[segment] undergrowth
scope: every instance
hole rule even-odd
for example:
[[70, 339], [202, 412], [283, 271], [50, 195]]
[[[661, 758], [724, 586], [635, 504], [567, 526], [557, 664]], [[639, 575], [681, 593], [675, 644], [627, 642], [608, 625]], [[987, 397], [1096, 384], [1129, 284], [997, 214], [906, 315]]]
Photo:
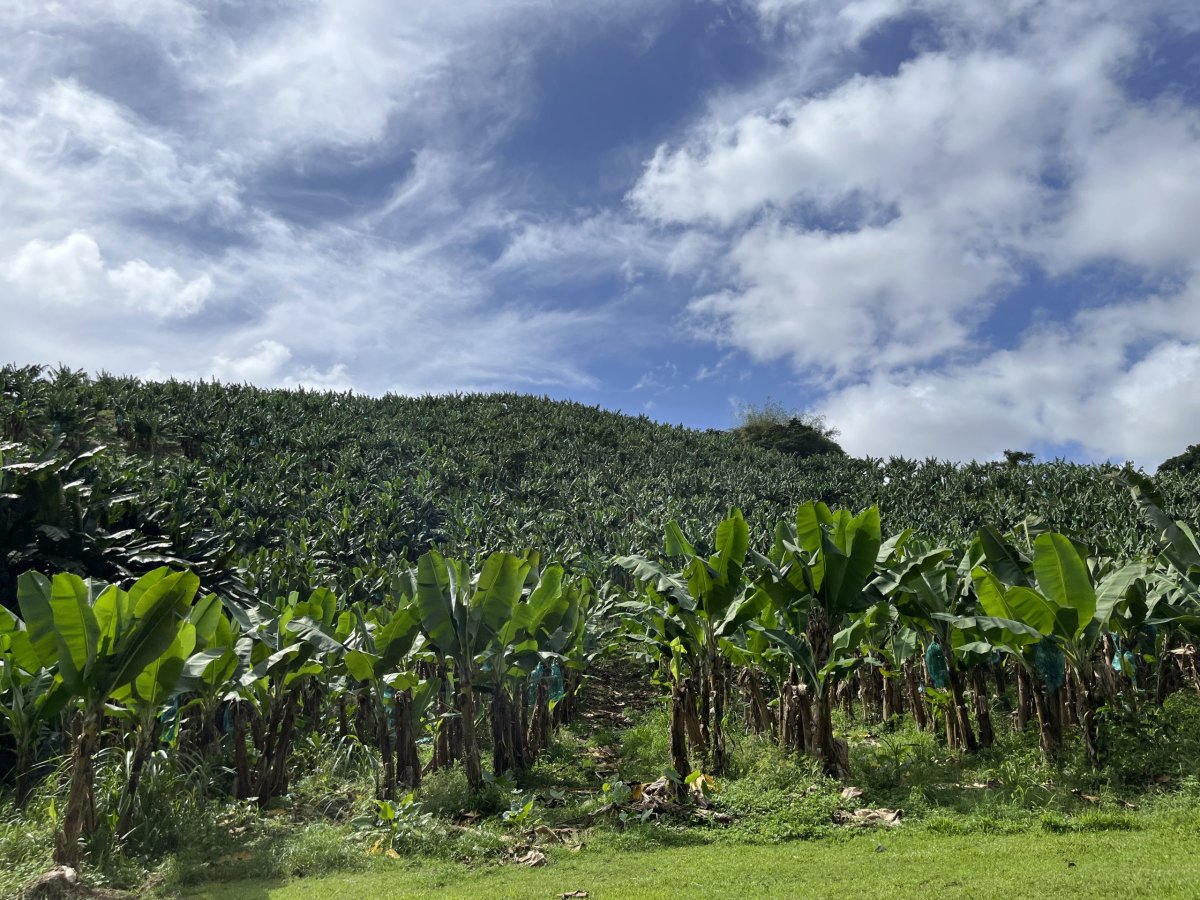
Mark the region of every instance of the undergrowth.
[[[902, 810], [900, 827], [944, 835], [1120, 832], [1160, 827], [1200, 835], [1200, 700], [1179, 694], [1158, 711], [1107, 710], [1105, 754], [1117, 760], [1097, 771], [1088, 766], [1079, 748], [1069, 744], [1054, 763], [1043, 758], [1034, 732], [1022, 733], [999, 721], [995, 746], [972, 756], [948, 752], [934, 733], [919, 731], [910, 723], [889, 727], [842, 721], [840, 732], [850, 738], [853, 777], [847, 784], [829, 778], [807, 757], [783, 752], [772, 739], [730, 727], [730, 770], [708, 789], [714, 812], [729, 815], [727, 823], [604, 812], [608, 804], [629, 797], [629, 784], [652, 782], [668, 770], [667, 711], [655, 705], [625, 727], [565, 727], [524, 777], [491, 777], [482, 792], [472, 793], [460, 768], [426, 775], [419, 789], [383, 808], [376, 800], [376, 759], [356, 740], [332, 741], [315, 732], [297, 742], [296, 779], [279, 807], [262, 811], [255, 803], [225, 800], [229, 772], [217, 763], [162, 753], [153, 755], [143, 775], [138, 826], [120, 842], [103, 826], [89, 850], [88, 881], [165, 897], [198, 882], [296, 878], [398, 865], [413, 858], [497, 865], [538, 841], [539, 826], [567, 836], [543, 847], [550, 857], [587, 848], [625, 852], [718, 843], [773, 844], [801, 840], [837, 840], [861, 830], [835, 821], [860, 809]], [[49, 867], [55, 822], [65, 803], [62, 772], [53, 772], [37, 788], [21, 815], [9, 801], [0, 801], [0, 896], [16, 896], [22, 885]], [[100, 754], [96, 777], [100, 820], [112, 822], [124, 776], [122, 754]], [[1135, 739], [1139, 727], [1149, 728], [1156, 740]]]

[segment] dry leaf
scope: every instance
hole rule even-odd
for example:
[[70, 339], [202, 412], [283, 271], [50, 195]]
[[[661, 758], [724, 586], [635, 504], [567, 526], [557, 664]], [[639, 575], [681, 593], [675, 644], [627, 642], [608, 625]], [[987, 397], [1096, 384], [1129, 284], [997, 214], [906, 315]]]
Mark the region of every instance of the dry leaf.
[[834, 820], [837, 824], [861, 827], [876, 825], [884, 825], [890, 827], [894, 827], [900, 824], [903, 813], [903, 809], [881, 809], [861, 808], [850, 812], [839, 810], [834, 813]]
[[582, 890], [576, 890], [563, 893], [559, 895], [562, 900], [578, 900], [578, 898], [587, 898], [590, 896], [588, 891]]
[[523, 855], [516, 858], [514, 862], [531, 867], [538, 867], [543, 866], [547, 863], [547, 859], [545, 855], [536, 849], [532, 849]]
[[857, 787], [849, 786], [842, 790], [840, 795], [843, 800], [852, 800], [861, 797], [864, 793], [863, 789]]

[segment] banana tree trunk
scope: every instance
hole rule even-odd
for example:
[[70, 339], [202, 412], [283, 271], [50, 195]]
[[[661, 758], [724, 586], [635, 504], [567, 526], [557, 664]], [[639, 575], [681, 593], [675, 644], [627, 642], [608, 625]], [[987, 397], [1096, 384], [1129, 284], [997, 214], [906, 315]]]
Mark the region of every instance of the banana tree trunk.
[[724, 725], [726, 692], [724, 683], [725, 675], [721, 659], [710, 660], [711, 677], [709, 681], [710, 687], [711, 723], [711, 754], [713, 774], [724, 775], [728, 764]]
[[684, 722], [688, 739], [692, 750], [704, 755], [707, 745], [698, 710], [699, 704], [696, 686], [696, 679], [694, 675], [684, 681], [682, 687]]
[[929, 730], [930, 724], [925, 702], [920, 690], [919, 684], [915, 669], [910, 660], [906, 660], [903, 666], [905, 687], [907, 692], [910, 707], [919, 729], [923, 731]]
[[263, 777], [258, 789], [258, 805], [262, 808], [266, 808], [272, 799], [287, 792], [289, 781], [288, 765], [295, 722], [299, 704], [296, 690], [287, 691], [286, 698], [282, 703], [277, 728], [269, 737], [269, 751], [265, 756], [265, 768]]
[[93, 757], [99, 740], [99, 712], [89, 710], [84, 713], [71, 753], [71, 778], [67, 804], [55, 842], [54, 861], [57, 865], [69, 866], [78, 870], [81, 856], [81, 842], [94, 832], [96, 824], [94, 796], [94, 778]]
[[447, 668], [440, 664], [430, 677], [439, 678], [440, 684], [435, 706], [436, 722], [434, 740], [434, 751], [430, 766], [430, 771], [438, 771], [450, 768], [461, 756], [454, 745], [453, 738], [458, 719], [448, 716], [452, 708], [451, 700], [453, 687], [447, 677]]
[[395, 735], [396, 775], [398, 783], [410, 788], [417, 788], [420, 784], [422, 771], [412, 718], [412, 695], [410, 690], [396, 692], [393, 696], [393, 722]]
[[844, 779], [849, 777], [848, 747], [845, 742], [834, 738], [832, 723], [833, 692], [829, 685], [824, 685], [817, 694], [813, 719], [813, 743], [816, 754], [826, 774], [835, 778]]
[[1097, 730], [1095, 718], [1095, 712], [1099, 704], [1096, 689], [1096, 680], [1090, 666], [1085, 664], [1084, 670], [1073, 673], [1074, 692], [1076, 703], [1076, 715], [1084, 741], [1085, 749], [1089, 762], [1094, 768], [1100, 763], [1097, 741]]
[[798, 683], [792, 687], [792, 699], [795, 712], [796, 732], [797, 743], [795, 749], [814, 757], [819, 755], [813, 709], [813, 695], [806, 684]]
[[991, 718], [986, 673], [982, 666], [975, 666], [970, 671], [970, 676], [973, 689], [973, 697], [977, 722], [979, 730], [978, 743], [979, 749], [986, 749], [993, 746], [995, 737]]
[[1020, 731], [1025, 731], [1028, 725], [1031, 708], [1033, 704], [1033, 691], [1029, 674], [1022, 666], [1016, 668], [1017, 690], [1016, 728]]
[[1008, 685], [1003, 661], [988, 665], [988, 667], [994, 679], [998, 706], [1001, 711], [1006, 712], [1011, 709], [1007, 695]]
[[471, 792], [478, 792], [483, 789], [484, 783], [479, 744], [475, 724], [476, 708], [473, 687], [468, 678], [460, 677], [458, 689], [461, 735], [461, 759]]
[[235, 703], [233, 710], [233, 735], [234, 749], [235, 795], [236, 799], [245, 799], [252, 796], [251, 779], [249, 756], [247, 748], [247, 738], [246, 719], [248, 714], [245, 709], [246, 703]]
[[528, 742], [529, 724], [526, 698], [527, 690], [526, 683], [523, 679], [515, 690], [515, 694], [512, 698], [513, 719], [512, 721], [513, 739], [517, 752], [517, 761], [519, 770], [526, 771], [531, 767], [534, 759]]
[[797, 742], [797, 734], [796, 713], [792, 696], [794, 673], [794, 668], [787, 679], [781, 680], [779, 688], [778, 713], [778, 739], [781, 747], [787, 750], [795, 749]]
[[[960, 671], [953, 667], [948, 666], [949, 684], [951, 691], [953, 708], [951, 712], [955, 719], [955, 731], [961, 747], [970, 755], [978, 751], [978, 745], [970, 721], [965, 701], [961, 675]], [[947, 655], [947, 664], [951, 658]]]
[[686, 702], [684, 693], [678, 680], [672, 678], [671, 710], [669, 734], [671, 762], [672, 767], [680, 779], [675, 785], [676, 800], [682, 804], [687, 798], [687, 789], [682, 779], [688, 775], [691, 771], [688, 755], [685, 707]]
[[739, 681], [745, 688], [749, 701], [746, 705], [747, 719], [747, 724], [755, 733], [775, 733], [775, 723], [766, 702], [759, 673], [751, 669], [743, 669], [739, 677]]
[[544, 675], [538, 682], [535, 695], [533, 716], [529, 724], [528, 737], [528, 742], [531, 753], [534, 758], [543, 750], [548, 747], [551, 741], [551, 715], [549, 705], [549, 678]]
[[375, 705], [376, 713], [376, 729], [378, 746], [381, 762], [381, 782], [377, 792], [379, 800], [391, 800], [395, 798], [397, 781], [396, 774], [396, 762], [392, 744], [392, 728], [388, 720], [387, 709], [380, 697]]
[[348, 696], [344, 693], [338, 696], [337, 708], [338, 732], [339, 739], [343, 740], [349, 736], [350, 732], [347, 712]]
[[1062, 745], [1061, 691], [1045, 692], [1040, 685], [1032, 684], [1032, 694], [1039, 726], [1041, 749], [1046, 756], [1052, 759], [1056, 757]]
[[134, 814], [141, 777], [158, 735], [158, 718], [152, 716], [149, 720], [140, 722], [135, 732], [135, 738], [127, 786], [122, 797], [120, 813], [116, 832], [117, 840], [123, 840], [132, 828]]
[[493, 744], [493, 771], [497, 773], [511, 772], [518, 773], [524, 771], [527, 767], [524, 745], [525, 730], [522, 726], [519, 706], [504, 685], [496, 685], [494, 689], [491, 713], [491, 720]]
[[874, 666], [869, 665], [858, 670], [860, 687], [859, 692], [860, 701], [863, 711], [864, 721], [868, 723], [877, 723], [887, 719], [885, 696], [885, 689], [880, 670]]

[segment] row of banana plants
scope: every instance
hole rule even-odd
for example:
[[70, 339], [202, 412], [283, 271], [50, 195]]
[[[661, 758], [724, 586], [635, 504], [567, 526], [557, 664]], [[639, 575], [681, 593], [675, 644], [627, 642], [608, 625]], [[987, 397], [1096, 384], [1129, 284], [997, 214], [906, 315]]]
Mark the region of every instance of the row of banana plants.
[[[490, 723], [495, 773], [518, 772], [529, 766], [549, 741], [552, 726], [569, 712], [589, 648], [584, 633], [597, 596], [588, 580], [568, 577], [560, 564], [542, 566], [537, 554], [492, 553], [474, 573], [467, 564], [431, 551], [393, 578], [387, 591], [370, 603], [343, 603], [326, 588], [245, 604], [200, 592], [200, 580], [194, 573], [161, 567], [137, 579], [128, 589], [61, 573], [49, 578], [32, 571], [20, 576], [17, 592], [18, 616], [0, 606], [0, 723], [16, 753], [11, 782], [19, 805], [25, 801], [34, 774], [65, 752], [68, 801], [61, 815], [54, 856], [60, 864], [78, 866], [82, 849], [103, 825], [120, 842], [137, 826], [139, 778], [152, 754], [165, 747], [182, 759], [216, 761], [230, 767], [232, 796], [266, 806], [289, 790], [291, 749], [299, 729], [330, 727], [374, 750], [379, 799], [392, 799], [399, 786], [416, 787], [425, 769], [462, 764], [472, 789], [484, 787], [479, 722]], [[101, 748], [117, 748], [127, 759], [124, 793], [101, 822], [96, 810], [95, 765]], [[567, 692], [556, 705], [547, 687], [551, 668], [567, 672]], [[428, 739], [434, 746], [423, 760], [417, 742]]]
[[780, 523], [762, 553], [752, 548], [748, 526], [738, 510], [719, 524], [706, 551], [699, 551], [674, 522], [666, 530], [662, 557], [624, 556], [615, 561], [627, 573], [624, 598], [616, 604], [638, 657], [654, 667], [671, 692], [670, 748], [674, 772], [689, 773], [697, 756], [708, 770], [721, 774], [729, 764], [725, 732], [736, 708], [749, 728], [772, 734], [783, 747], [813, 755], [833, 777], [849, 775], [848, 746], [833, 733], [833, 710], [858, 698], [867, 716], [883, 720], [908, 712], [924, 728], [944, 728], [948, 745], [970, 752], [993, 743], [993, 702], [1008, 711], [1009, 695], [1015, 694], [1013, 717], [1019, 728], [1036, 721], [1042, 748], [1050, 757], [1060, 752], [1066, 728], [1077, 731], [1092, 763], [1099, 763], [1097, 711], [1116, 698], [1161, 703], [1167, 693], [1184, 685], [1200, 690], [1194, 643], [1200, 632], [1200, 544], [1188, 526], [1165, 515], [1149, 481], [1128, 470], [1119, 476], [1160, 538], [1160, 554], [1122, 561], [1095, 552], [1080, 542], [1027, 520], [1008, 534], [982, 527], [961, 551], [937, 545], [909, 528], [884, 540], [877, 507], [853, 515], [813, 501], [800, 506], [794, 519]]

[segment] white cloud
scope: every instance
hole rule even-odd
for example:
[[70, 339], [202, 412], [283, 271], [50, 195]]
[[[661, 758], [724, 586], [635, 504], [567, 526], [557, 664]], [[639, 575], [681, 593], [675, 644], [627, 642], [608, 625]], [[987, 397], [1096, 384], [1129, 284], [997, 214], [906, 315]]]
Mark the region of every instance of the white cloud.
[[[58, 358], [79, 366], [379, 391], [400, 386], [416, 391], [528, 385], [590, 385], [587, 330], [607, 326], [609, 311], [549, 307], [497, 287], [501, 280], [527, 276], [536, 260], [494, 266], [484, 243], [507, 243], [532, 221], [546, 221], [544, 240], [553, 244], [549, 221], [524, 211], [529, 198], [497, 176], [489, 150], [530, 108], [529, 76], [540, 53], [654, 11], [630, 0], [567, 7], [550, 0], [475, 0], [453, 5], [324, 0], [298, 5], [212, 6], [157, 0], [145, 3], [22, 4], [0, 22], [0, 43], [13, 51], [0, 61], [0, 278], [7, 292], [0, 355], [32, 361]], [[306, 179], [409, 158], [414, 164], [374, 195], [364, 188], [342, 215], [297, 215], [270, 195], [271, 184], [291, 179], [308, 191]], [[115, 363], [109, 346], [119, 338], [125, 356]]]
[[108, 273], [109, 282], [123, 294], [131, 305], [160, 317], [193, 315], [200, 310], [213, 290], [213, 279], [206, 273], [186, 282], [173, 268], [158, 269], [141, 260], [131, 260], [116, 270]]
[[746, 350], [761, 361], [787, 356], [800, 368], [831, 372], [842, 379], [867, 371], [926, 362], [963, 346], [969, 331], [960, 320], [962, 313], [1012, 276], [1001, 254], [962, 246], [955, 236], [923, 216], [902, 218], [887, 225], [840, 233], [802, 231], [770, 223], [754, 227], [737, 240], [729, 257], [744, 285], [695, 300], [690, 307], [702, 330], [714, 327], [723, 341]]
[[1200, 377], [1200, 282], [1181, 293], [1081, 311], [1062, 324], [1034, 329], [1017, 346], [941, 370], [874, 375], [867, 381], [833, 392], [818, 407], [841, 430], [841, 442], [851, 454], [934, 456], [959, 459], [998, 457], [1003, 449], [1028, 449], [1037, 444], [1079, 446], [1088, 459], [1132, 459], [1150, 467], [1195, 441], [1194, 424], [1200, 420], [1200, 393], [1192, 389]]
[[95, 294], [105, 275], [105, 266], [97, 243], [85, 233], [73, 233], [58, 243], [34, 239], [22, 247], [7, 267], [6, 277], [12, 287], [26, 290], [40, 300], [77, 305], [95, 299]]
[[[1177, 97], [1142, 102], [1126, 93], [1123, 80], [1143, 56], [1153, 12], [1178, 15], [1178, 3], [1134, 9], [1112, 1], [872, 0], [821, 3], [804, 0], [748, 0], [767, 30], [781, 29], [793, 43], [832, 58], [852, 59], [856, 43], [902, 16], [921, 16], [939, 37], [890, 74], [781, 82], [745, 94], [748, 101], [786, 91], [759, 105], [714, 107], [683, 139], [659, 146], [627, 198], [632, 208], [649, 220], [725, 242], [723, 283], [690, 302], [690, 322], [697, 333], [762, 361], [786, 359], [826, 397], [816, 403], [841, 429], [851, 451], [968, 457], [1028, 443], [1079, 444], [1089, 456], [1126, 455], [1150, 461], [1196, 439], [1185, 433], [1196, 417], [1178, 416], [1156, 386], [1170, 365], [1186, 376], [1194, 372], [1196, 341], [1178, 330], [1198, 297], [1186, 278], [1200, 267], [1200, 113]], [[1032, 267], [1064, 283], [1092, 263], [1115, 264], [1164, 286], [1162, 298], [1104, 297], [1048, 302], [1075, 330], [1034, 326], [1009, 349], [994, 349], [982, 327]]]
[[247, 354], [237, 357], [232, 357], [220, 354], [214, 357], [212, 363], [213, 374], [221, 381], [270, 385], [276, 383], [282, 367], [290, 360], [292, 355], [290, 349], [275, 340], [264, 340], [256, 344]]
[[1200, 232], [1200, 112], [1174, 102], [1166, 101], [1148, 107], [1128, 110], [1110, 130], [1091, 136], [1076, 148], [1076, 180], [1046, 256], [1047, 266], [1060, 272], [1077, 263], [1110, 257], [1149, 269], [1200, 263], [1200, 251], [1195, 238]]
[[157, 268], [141, 259], [129, 260], [118, 268], [108, 267], [95, 240], [87, 234], [76, 231], [57, 243], [36, 239], [25, 244], [2, 272], [11, 289], [34, 302], [80, 306], [94, 303], [109, 308], [119, 305], [160, 318], [184, 317], [198, 313], [213, 290], [213, 279], [206, 273], [186, 281], [173, 267]]

